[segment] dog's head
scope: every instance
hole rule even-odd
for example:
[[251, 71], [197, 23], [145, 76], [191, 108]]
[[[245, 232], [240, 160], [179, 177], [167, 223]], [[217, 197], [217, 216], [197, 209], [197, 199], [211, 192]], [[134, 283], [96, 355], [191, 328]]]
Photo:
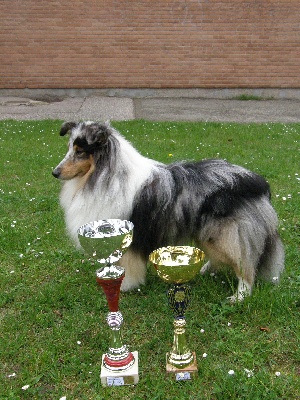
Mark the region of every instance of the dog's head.
[[53, 176], [63, 180], [69, 180], [78, 177], [82, 177], [86, 175], [90, 175], [94, 172], [96, 163], [102, 158], [103, 159], [108, 154], [109, 148], [110, 137], [112, 134], [112, 128], [107, 124], [101, 124], [93, 122], [83, 122], [79, 123], [71, 122], [67, 122], [62, 125], [60, 132], [61, 137], [67, 134], [70, 135], [68, 151], [64, 158], [52, 172]]

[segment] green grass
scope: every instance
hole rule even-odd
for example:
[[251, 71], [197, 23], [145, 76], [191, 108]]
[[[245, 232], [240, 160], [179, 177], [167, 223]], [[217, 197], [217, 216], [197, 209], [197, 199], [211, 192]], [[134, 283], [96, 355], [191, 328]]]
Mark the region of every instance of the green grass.
[[[65, 395], [68, 400], [103, 399], [300, 399], [300, 378], [299, 313], [300, 309], [299, 236], [299, 136], [300, 124], [278, 124], [162, 123], [135, 121], [113, 123], [143, 154], [164, 162], [219, 157], [244, 166], [264, 175], [270, 182], [273, 193], [273, 203], [280, 220], [280, 231], [286, 250], [286, 268], [279, 287], [260, 282], [256, 285], [252, 297], [237, 305], [230, 305], [224, 300], [232, 293], [235, 280], [232, 275], [220, 273], [215, 276], [198, 276], [192, 284], [193, 297], [187, 313], [187, 329], [190, 347], [196, 351], [199, 369], [198, 378], [192, 382], [176, 382], [165, 378], [165, 354], [170, 348], [172, 340], [172, 320], [165, 297], [166, 286], [149, 267], [147, 283], [141, 290], [121, 295], [120, 306], [124, 316], [123, 338], [126, 343], [139, 352], [140, 382], [136, 387], [122, 387], [102, 388], [99, 378], [101, 356], [108, 346], [108, 330], [105, 320], [107, 305], [101, 289], [96, 285], [94, 269], [74, 247], [65, 232], [63, 215], [58, 202], [60, 183], [51, 176], [51, 171], [65, 154], [67, 139], [57, 136], [61, 121], [0, 121], [0, 240], [1, 258], [0, 281], [0, 399], [59, 399]], [[27, 391], [21, 388], [29, 384]], [[227, 373], [234, 369], [233, 376]]]
[[248, 101], [256, 101], [271, 100], [274, 98], [272, 97], [265, 97], [244, 93], [246, 94], [242, 94], [235, 97], [233, 99], [237, 100]]

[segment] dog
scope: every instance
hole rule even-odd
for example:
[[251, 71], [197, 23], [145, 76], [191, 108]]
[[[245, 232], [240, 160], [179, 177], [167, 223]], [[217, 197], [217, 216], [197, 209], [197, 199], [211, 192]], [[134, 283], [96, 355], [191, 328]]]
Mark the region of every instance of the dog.
[[67, 230], [79, 247], [77, 231], [80, 226], [91, 221], [112, 218], [132, 220], [134, 227], [132, 244], [120, 260], [120, 265], [125, 268], [125, 276], [120, 290], [126, 291], [136, 288], [145, 283], [148, 256], [155, 249], [169, 245], [193, 244], [204, 251], [208, 261], [201, 270], [202, 274], [221, 265], [227, 265], [233, 269], [238, 279], [237, 291], [229, 298], [231, 302], [240, 301], [246, 296], [251, 294], [256, 275], [277, 283], [284, 268], [284, 249], [277, 230], [278, 218], [270, 202], [270, 186], [263, 177], [244, 168], [219, 159], [207, 159], [196, 162], [178, 162], [167, 165], [143, 156], [115, 129], [107, 123], [87, 122], [68, 122], [63, 124], [60, 131], [61, 136], [70, 134], [67, 154], [53, 171], [53, 176], [63, 181], [59, 202], [64, 210]]

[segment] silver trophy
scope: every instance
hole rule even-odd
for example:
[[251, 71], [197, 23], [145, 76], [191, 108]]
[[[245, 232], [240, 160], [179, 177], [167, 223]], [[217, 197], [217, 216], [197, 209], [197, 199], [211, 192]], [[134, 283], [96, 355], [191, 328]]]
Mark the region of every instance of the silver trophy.
[[108, 352], [102, 356], [102, 362], [100, 378], [103, 386], [107, 386], [130, 385], [138, 383], [138, 353], [129, 351], [128, 347], [122, 343], [121, 331], [121, 327], [123, 320], [122, 314], [119, 310], [119, 299], [121, 283], [125, 275], [125, 270], [117, 264], [124, 253], [131, 243], [133, 226], [132, 222], [118, 219], [109, 219], [105, 220], [100, 220], [85, 224], [78, 229], [78, 237], [81, 245], [88, 255], [93, 257], [103, 266], [96, 271], [96, 278], [97, 282], [102, 288], [106, 296], [109, 310], [107, 317], [107, 322], [111, 330], [111, 340]]

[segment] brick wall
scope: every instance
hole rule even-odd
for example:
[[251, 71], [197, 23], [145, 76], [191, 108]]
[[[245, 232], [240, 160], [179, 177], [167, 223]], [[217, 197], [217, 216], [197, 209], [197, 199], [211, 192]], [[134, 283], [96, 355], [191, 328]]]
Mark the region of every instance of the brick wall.
[[300, 0], [294, 0], [107, 0], [0, 0], [0, 88], [131, 88], [135, 87], [170, 88], [208, 88], [263, 87], [300, 88]]

